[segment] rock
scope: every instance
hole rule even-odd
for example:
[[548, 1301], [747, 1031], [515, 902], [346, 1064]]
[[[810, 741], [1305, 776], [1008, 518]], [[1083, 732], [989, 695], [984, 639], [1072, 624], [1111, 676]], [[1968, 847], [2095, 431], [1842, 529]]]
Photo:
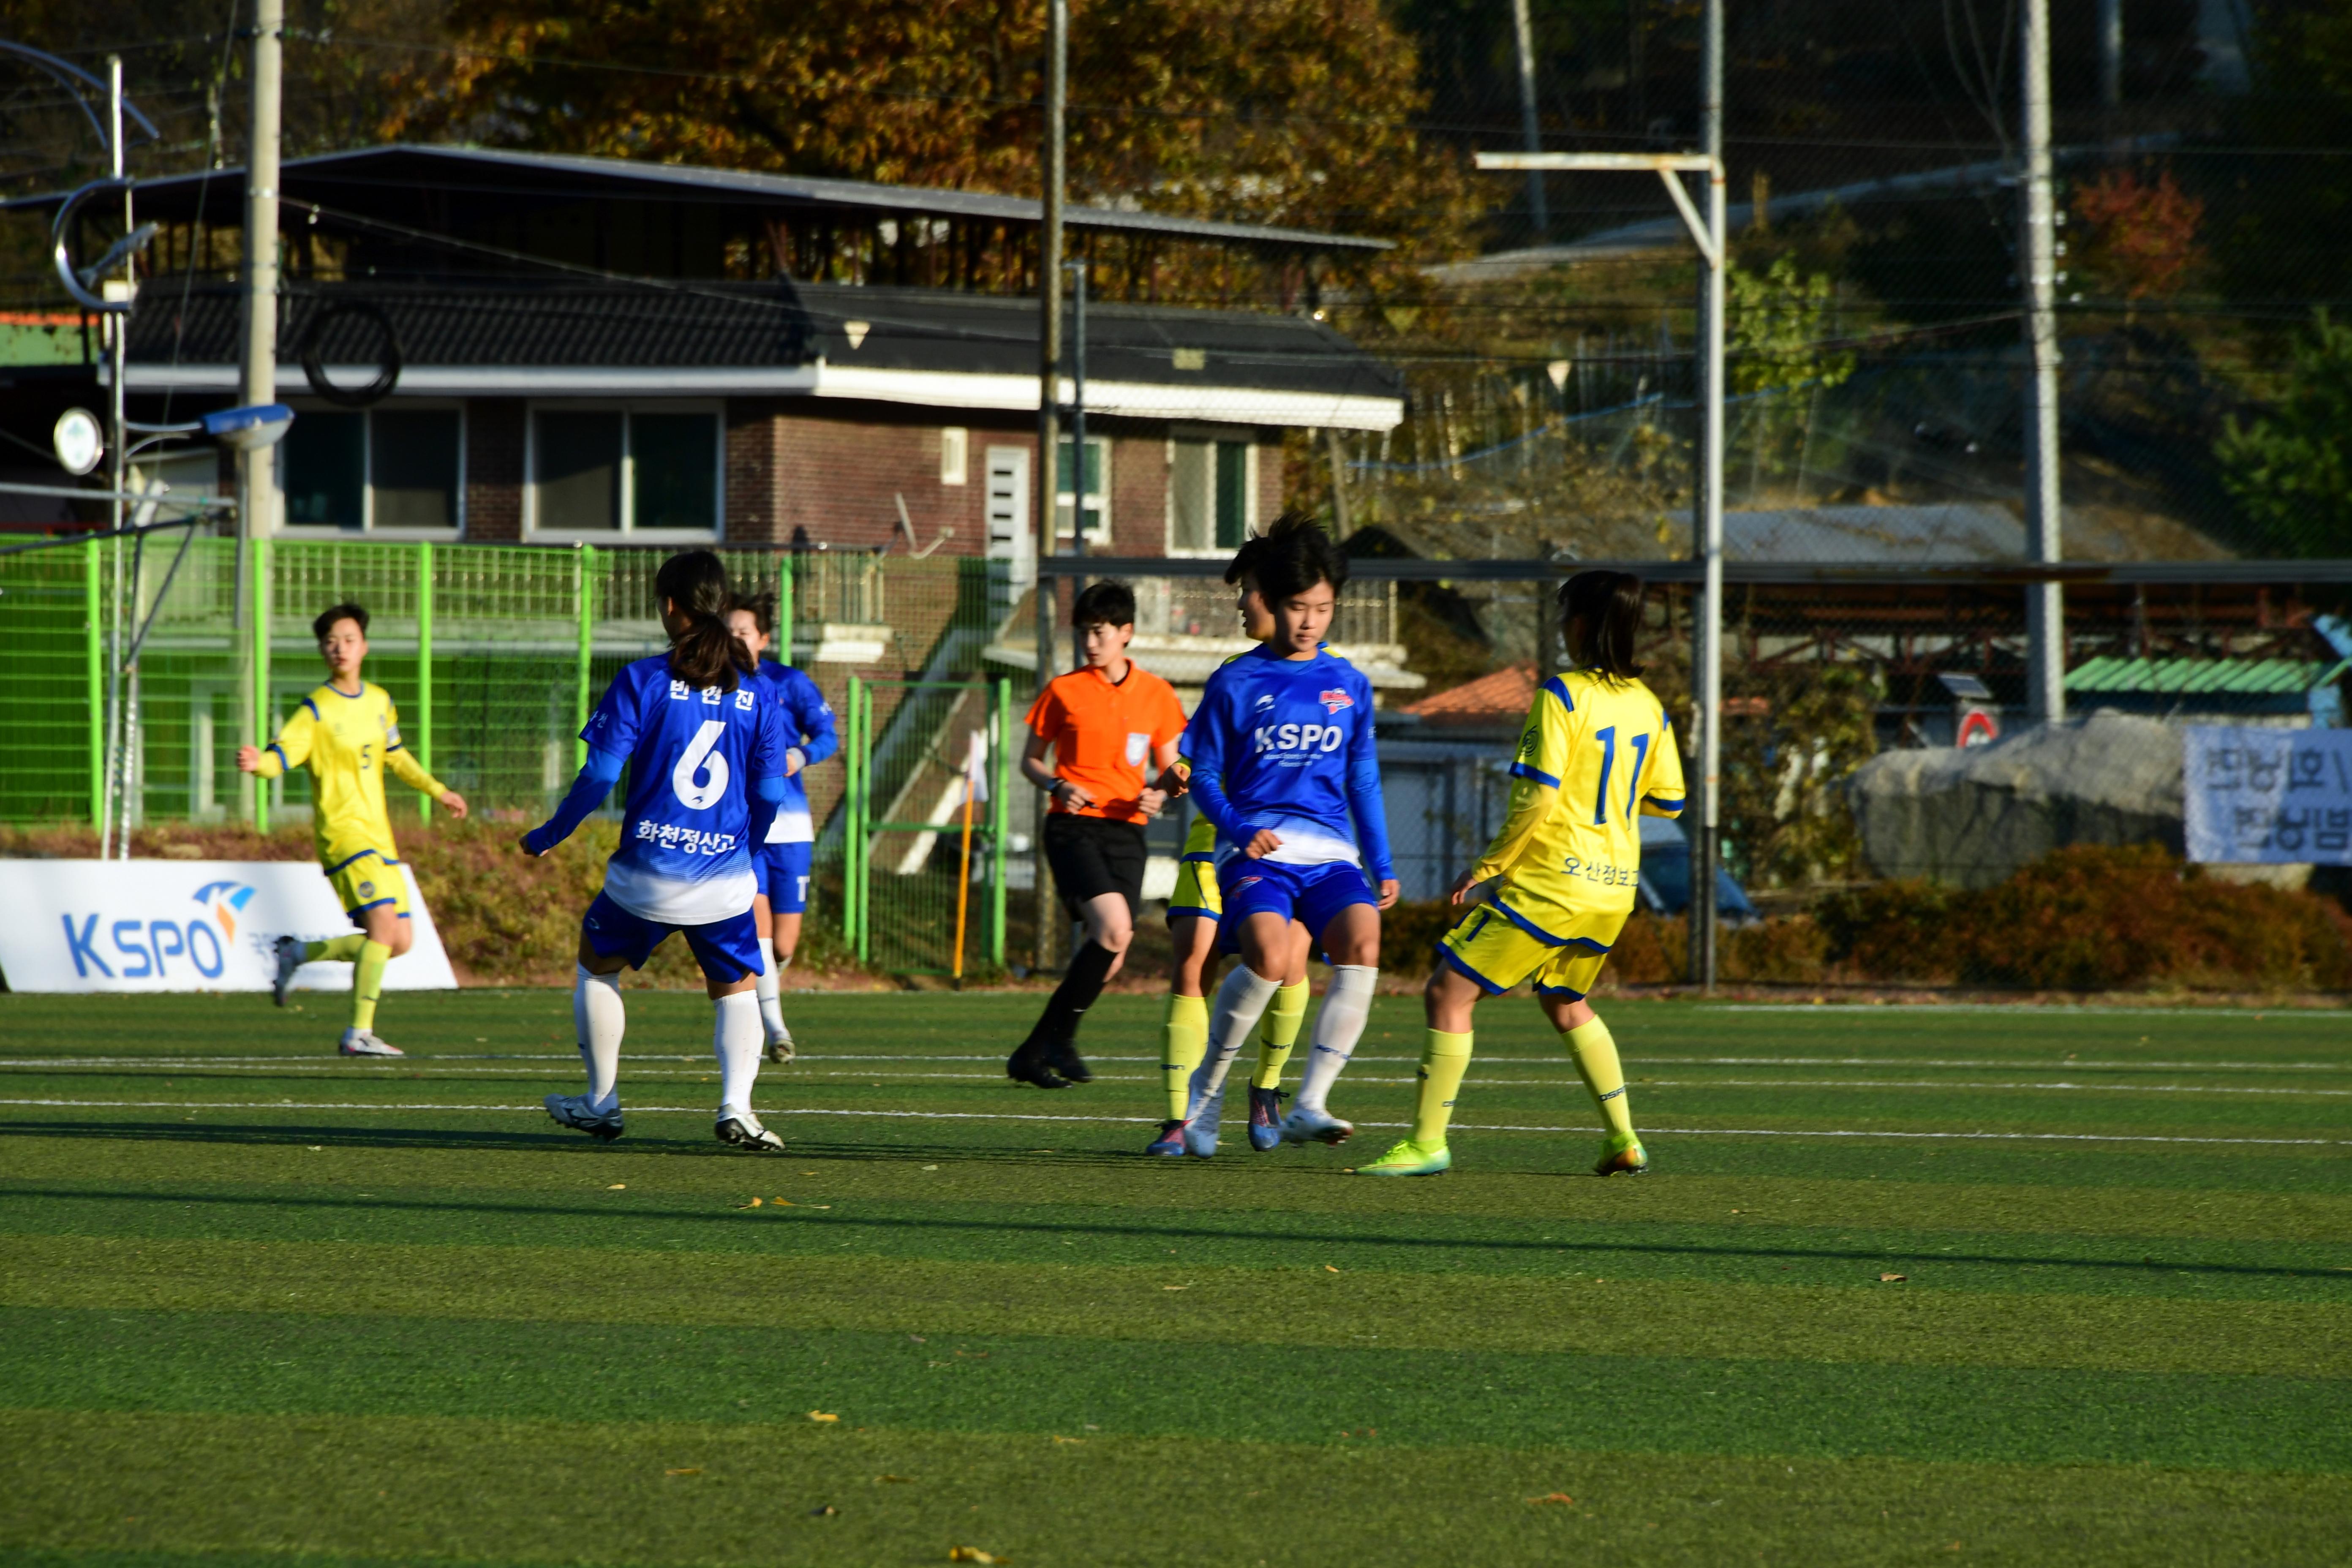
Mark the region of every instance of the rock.
[[2086, 718], [2027, 728], [1990, 744], [1964, 749], [1938, 748], [1885, 752], [1857, 769], [1846, 786], [1867, 859], [1880, 876], [1931, 879], [1966, 888], [1989, 887], [2054, 848], [2074, 844], [2125, 845], [2156, 842], [2179, 855], [2184, 848], [2181, 733], [2159, 721], [2101, 710]]

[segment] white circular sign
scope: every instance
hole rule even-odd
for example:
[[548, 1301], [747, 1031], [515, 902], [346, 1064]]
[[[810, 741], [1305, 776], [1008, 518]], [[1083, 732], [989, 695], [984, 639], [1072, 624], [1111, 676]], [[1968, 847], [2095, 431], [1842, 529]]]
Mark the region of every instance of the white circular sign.
[[69, 473], [76, 476], [87, 475], [97, 466], [105, 450], [103, 430], [95, 416], [81, 408], [72, 408], [62, 415], [57, 422], [53, 433], [53, 447], [60, 465]]

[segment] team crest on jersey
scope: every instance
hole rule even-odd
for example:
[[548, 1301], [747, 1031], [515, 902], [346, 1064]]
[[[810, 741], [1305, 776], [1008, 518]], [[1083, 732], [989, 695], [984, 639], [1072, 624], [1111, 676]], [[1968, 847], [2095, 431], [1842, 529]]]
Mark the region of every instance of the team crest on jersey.
[[1319, 693], [1318, 700], [1326, 708], [1328, 713], [1335, 714], [1340, 710], [1353, 705], [1351, 697], [1344, 690], [1339, 689], [1328, 689]]

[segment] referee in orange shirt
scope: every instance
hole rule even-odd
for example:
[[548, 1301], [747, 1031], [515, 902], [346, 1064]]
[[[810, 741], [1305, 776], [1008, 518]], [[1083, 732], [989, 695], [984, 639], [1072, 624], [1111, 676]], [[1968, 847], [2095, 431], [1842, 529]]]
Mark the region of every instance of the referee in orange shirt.
[[1032, 734], [1022, 761], [1023, 775], [1052, 796], [1042, 847], [1063, 903], [1086, 935], [1036, 1025], [1007, 1061], [1008, 1076], [1041, 1088], [1056, 1089], [1092, 1079], [1074, 1042], [1084, 1015], [1118, 968], [1133, 936], [1147, 858], [1145, 820], [1158, 815], [1169, 795], [1146, 782], [1146, 764], [1163, 776], [1175, 764], [1185, 719], [1171, 685], [1126, 658], [1135, 622], [1134, 593], [1121, 582], [1093, 583], [1077, 596], [1072, 615], [1086, 664], [1052, 680], [1025, 717]]

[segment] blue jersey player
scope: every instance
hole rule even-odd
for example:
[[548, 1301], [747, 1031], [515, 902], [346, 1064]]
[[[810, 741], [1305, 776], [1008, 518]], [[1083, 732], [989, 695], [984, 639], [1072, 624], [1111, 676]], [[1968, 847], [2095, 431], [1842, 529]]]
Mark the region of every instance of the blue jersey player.
[[1214, 826], [1223, 927], [1243, 961], [1219, 989], [1207, 1051], [1192, 1076], [1182, 1137], [1186, 1153], [1205, 1157], [1215, 1152], [1226, 1068], [1278, 989], [1288, 960], [1290, 922], [1297, 918], [1315, 936], [1333, 970], [1293, 1110], [1281, 1124], [1283, 1142], [1341, 1143], [1354, 1129], [1328, 1111], [1325, 1099], [1362, 1034], [1378, 974], [1381, 911], [1395, 902], [1399, 887], [1389, 847], [1373, 728], [1370, 683], [1352, 665], [1319, 646], [1348, 574], [1345, 559], [1311, 520], [1286, 517], [1266, 538], [1250, 564], [1275, 631], [1260, 647], [1213, 671], [1185, 735], [1193, 799]]
[[781, 709], [786, 747], [784, 793], [764, 842], [753, 847], [760, 890], [754, 900], [754, 914], [773, 962], [764, 963], [756, 986], [771, 1062], [788, 1063], [793, 1058], [794, 1042], [780, 1011], [781, 975], [793, 961], [805, 910], [814, 839], [814, 820], [805, 788], [805, 770], [833, 757], [839, 746], [833, 712], [813, 679], [789, 664], [761, 660], [776, 632], [776, 600], [773, 594], [738, 598], [728, 618], [731, 631], [754, 658], [761, 696]]
[[625, 1017], [617, 979], [625, 968], [638, 968], [673, 931], [684, 931], [715, 1005], [714, 1047], [721, 1072], [721, 1102], [714, 1131], [720, 1141], [756, 1152], [779, 1152], [783, 1145], [753, 1114], [749, 1101], [759, 1067], [761, 1037], [754, 982], [762, 960], [752, 909], [757, 882], [752, 850], [763, 839], [785, 789], [782, 714], [753, 682], [750, 658], [728, 629], [729, 587], [723, 565], [710, 552], [672, 556], [656, 576], [656, 597], [673, 646], [667, 655], [635, 661], [620, 671], [581, 735], [590, 750], [578, 779], [551, 820], [523, 837], [522, 847], [534, 856], [552, 851], [604, 799], [626, 765], [629, 782], [619, 846], [610, 858], [603, 889], [583, 917], [574, 996], [575, 1026], [589, 1080], [587, 1094], [546, 1096], [546, 1109], [557, 1122], [609, 1141], [624, 1131], [615, 1080]]

